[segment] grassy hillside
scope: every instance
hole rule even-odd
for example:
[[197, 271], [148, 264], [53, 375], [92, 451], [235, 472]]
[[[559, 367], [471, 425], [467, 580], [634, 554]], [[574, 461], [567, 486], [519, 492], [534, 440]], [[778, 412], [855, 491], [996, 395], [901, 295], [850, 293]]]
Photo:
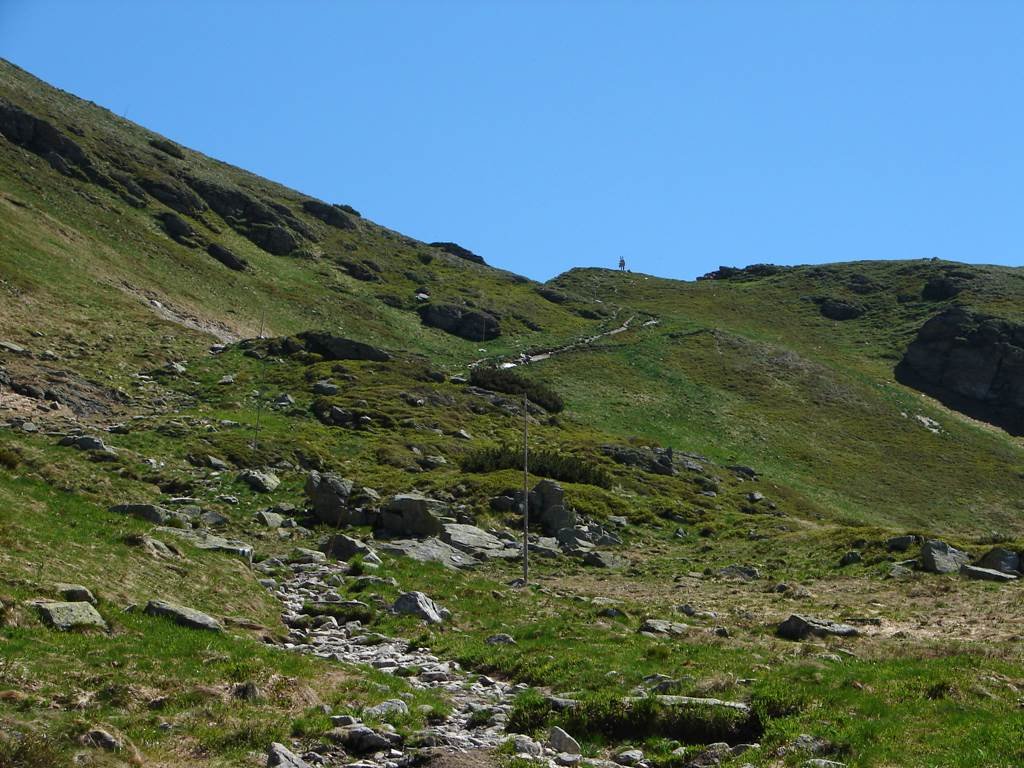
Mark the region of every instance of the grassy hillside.
[[[1020, 764], [1022, 652], [1012, 620], [1019, 587], [911, 570], [919, 550], [891, 551], [886, 539], [903, 532], [940, 537], [978, 557], [994, 544], [1021, 551], [1024, 462], [1019, 438], [956, 411], [896, 380], [894, 370], [925, 323], [951, 307], [1024, 324], [1024, 271], [926, 261], [724, 270], [713, 279], [685, 282], [593, 269], [576, 269], [543, 285], [459, 256], [459, 249], [415, 241], [364, 219], [350, 206], [325, 203], [194, 152], [0, 62], [0, 579], [0, 766], [263, 766], [271, 741], [328, 755], [327, 766], [355, 761], [333, 744], [331, 715], [356, 715], [382, 727], [366, 707], [397, 697], [411, 710], [391, 723], [406, 741], [400, 761], [425, 761], [423, 729], [465, 715], [471, 732], [499, 724], [540, 737], [558, 723], [579, 738], [587, 761], [635, 745], [656, 768], [706, 764], [708, 743], [727, 740], [737, 747], [719, 765], [801, 765], [814, 756], [856, 766]], [[522, 389], [528, 394], [532, 479], [557, 479], [580, 518], [607, 533], [601, 563], [551, 548], [533, 557], [531, 587], [514, 588], [521, 564], [496, 558], [463, 572], [384, 553], [381, 562], [335, 562], [331, 598], [338, 618], [359, 616], [371, 645], [381, 632], [460, 663], [462, 689], [487, 675], [525, 687], [508, 712], [459, 711], [456, 694], [363, 665], [287, 650], [281, 602], [256, 579], [302, 577], [309, 553], [338, 532], [307, 513], [304, 487], [312, 469], [348, 477], [372, 508], [411, 490], [441, 499], [452, 518], [507, 537], [519, 536], [521, 517], [499, 502], [521, 486]], [[178, 541], [175, 532], [109, 509], [126, 501], [202, 511], [194, 526], [253, 545], [254, 561]], [[65, 582], [92, 589], [106, 630], [59, 633], [43, 622], [37, 601], [57, 599]], [[857, 636], [782, 640], [775, 630], [792, 612], [849, 622]], [[199, 633], [140, 610], [153, 598], [178, 602], [217, 618], [225, 632]], [[388, 610], [401, 591], [422, 590], [453, 612], [435, 627]], [[375, 347], [369, 354], [333, 356], [301, 334], [314, 329]], [[740, 708], [660, 710], [656, 692], [726, 700]], [[262, 493], [240, 479], [249, 468], [275, 473], [281, 485]], [[113, 733], [123, 746], [105, 751], [83, 737], [97, 727]], [[274, 507], [296, 526], [269, 529], [253, 516]], [[108, 450], [81, 450], [60, 443], [84, 434], [101, 438]], [[383, 547], [383, 532], [355, 525], [347, 533]], [[506, 746], [483, 762], [521, 765]], [[670, 634], [645, 629], [648, 618], [678, 625]], [[554, 708], [550, 695], [577, 700], [576, 708]], [[497, 363], [513, 364], [512, 373], [480, 372]], [[487, 642], [501, 632], [516, 643]]]

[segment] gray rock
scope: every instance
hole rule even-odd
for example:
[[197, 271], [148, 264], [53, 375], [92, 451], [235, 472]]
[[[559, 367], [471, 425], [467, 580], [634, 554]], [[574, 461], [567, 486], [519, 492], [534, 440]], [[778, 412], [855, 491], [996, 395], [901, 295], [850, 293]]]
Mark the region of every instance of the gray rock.
[[722, 578], [735, 579], [745, 581], [750, 581], [760, 579], [760, 571], [755, 567], [747, 565], [733, 564], [718, 570], [717, 575]]
[[941, 541], [935, 540], [929, 540], [922, 545], [920, 558], [922, 570], [933, 573], [954, 573], [959, 571], [961, 565], [967, 564], [969, 560], [968, 554], [956, 549]]
[[601, 568], [615, 568], [622, 566], [622, 561], [618, 558], [608, 553], [595, 551], [584, 554], [583, 559], [584, 563], [591, 566]]
[[[747, 703], [723, 700], [715, 698], [696, 697], [673, 695], [657, 695], [653, 697], [660, 706], [683, 709], [730, 709], [745, 713], [750, 713], [750, 707]], [[625, 700], [631, 703], [642, 701], [644, 697], [633, 697]]]
[[432, 624], [441, 624], [451, 615], [447, 610], [439, 606], [422, 592], [413, 591], [401, 594], [394, 603], [393, 610], [399, 614], [417, 616]]
[[253, 517], [256, 523], [271, 529], [275, 529], [280, 527], [284, 521], [284, 516], [267, 510], [262, 510], [255, 513]]
[[170, 527], [157, 527], [153, 531], [180, 539], [199, 549], [209, 551], [220, 551], [246, 559], [251, 559], [253, 552], [253, 546], [238, 540], [228, 539], [204, 530], [181, 529]]
[[394, 746], [401, 743], [399, 737], [394, 734], [380, 734], [364, 724], [354, 724], [333, 729], [326, 734], [328, 739], [342, 745], [350, 752], [363, 755], [390, 749]]
[[56, 583], [55, 588], [67, 602], [86, 602], [92, 605], [96, 605], [97, 601], [93, 594], [87, 587], [78, 584]]
[[616, 764], [626, 766], [632, 766], [636, 765], [644, 760], [644, 755], [642, 751], [638, 749], [628, 749], [619, 752], [613, 755], [612, 759]]
[[275, 742], [270, 745], [268, 749], [266, 768], [313, 768], [310, 764], [292, 752], [282, 744]]
[[95, 628], [106, 629], [107, 625], [102, 617], [90, 602], [79, 601], [77, 602], [40, 602], [36, 604], [38, 610], [44, 622], [51, 627], [63, 631], [82, 628]]
[[84, 736], [84, 741], [98, 748], [114, 752], [120, 751], [123, 747], [123, 742], [106, 730], [101, 728], [93, 728]]
[[340, 533], [336, 533], [325, 540], [320, 548], [328, 555], [342, 561], [348, 561], [355, 557], [365, 557], [373, 553], [373, 549], [363, 541]]
[[548, 739], [548, 745], [557, 752], [573, 755], [577, 755], [581, 754], [580, 746], [578, 742], [560, 727], [555, 726], [550, 729]]
[[336, 395], [339, 391], [338, 385], [328, 380], [321, 380], [314, 383], [312, 389], [313, 393], [321, 395], [330, 396]]
[[326, 562], [327, 557], [325, 553], [317, 550], [313, 550], [301, 547], [296, 547], [288, 554], [288, 562], [294, 564], [317, 564]]
[[978, 566], [999, 571], [1003, 573], [1017, 575], [1021, 570], [1021, 559], [1019, 553], [1002, 547], [995, 547], [985, 554], [978, 562]]
[[843, 567], [862, 562], [862, 556], [860, 552], [852, 549], [843, 555], [839, 562], [839, 567]]
[[500, 633], [489, 636], [485, 641], [487, 645], [515, 645], [516, 643], [515, 639], [510, 635], [505, 633]]
[[639, 631], [654, 634], [678, 636], [686, 634], [690, 629], [688, 625], [659, 619], [646, 619], [642, 624]]
[[828, 636], [853, 637], [859, 634], [858, 630], [852, 626], [817, 618], [793, 614], [778, 626], [777, 633], [779, 637], [792, 640], [801, 640], [809, 636], [824, 637]]
[[305, 484], [305, 493], [311, 504], [313, 513], [320, 521], [337, 526], [346, 526], [351, 524], [351, 513], [348, 507], [349, 498], [352, 493], [354, 485], [351, 481], [333, 473], [321, 473], [313, 470], [309, 475]]
[[59, 444], [63, 446], [70, 446], [82, 451], [108, 451], [110, 450], [101, 438], [90, 435], [82, 435], [80, 436], [71, 436], [63, 438]]
[[455, 548], [483, 559], [487, 559], [493, 556], [501, 556], [506, 548], [505, 543], [493, 535], [476, 526], [456, 523], [444, 523], [441, 539]]
[[110, 507], [109, 511], [134, 517], [159, 525], [166, 525], [173, 517], [181, 517], [180, 513], [174, 513], [161, 506], [145, 503], [127, 503]]
[[560, 530], [566, 528], [572, 529], [576, 526], [577, 518], [575, 510], [565, 505], [564, 496], [564, 491], [558, 483], [548, 478], [539, 482], [530, 493], [530, 520], [539, 520], [544, 532], [549, 535], [554, 535]]
[[993, 569], [974, 566], [965, 564], [960, 567], [960, 575], [970, 579], [997, 582], [1003, 582], [1016, 581], [1018, 576]]
[[443, 533], [443, 523], [441, 518], [450, 515], [449, 507], [443, 502], [417, 494], [400, 494], [391, 498], [379, 518], [379, 527], [394, 535], [420, 537], [437, 536]]
[[194, 629], [219, 632], [223, 631], [222, 624], [212, 617], [195, 609], [160, 600], [150, 600], [144, 610], [144, 614], [152, 616], [165, 617], [170, 619], [179, 625]]
[[847, 764], [822, 758], [811, 758], [802, 764], [803, 768], [846, 768]]
[[272, 472], [260, 470], [247, 469], [241, 472], [238, 477], [238, 480], [246, 484], [254, 491], [261, 493], [268, 493], [272, 492], [278, 488], [280, 484], [280, 479]]
[[471, 567], [479, 564], [479, 561], [467, 554], [448, 545], [436, 538], [430, 538], [422, 540], [405, 540], [383, 541], [378, 543], [377, 547], [380, 551], [388, 554], [404, 556], [420, 562], [438, 562], [451, 569], [458, 569]]
[[520, 734], [514, 734], [510, 737], [515, 755], [528, 755], [534, 757], [540, 757], [543, 753], [543, 746], [528, 736]]
[[391, 715], [405, 715], [409, 714], [409, 708], [405, 701], [398, 699], [391, 699], [380, 703], [380, 704], [366, 708], [363, 713], [366, 717], [384, 720]]
[[897, 551], [901, 552], [906, 551], [918, 541], [918, 536], [908, 534], [889, 538], [885, 542], [886, 550], [893, 552]]

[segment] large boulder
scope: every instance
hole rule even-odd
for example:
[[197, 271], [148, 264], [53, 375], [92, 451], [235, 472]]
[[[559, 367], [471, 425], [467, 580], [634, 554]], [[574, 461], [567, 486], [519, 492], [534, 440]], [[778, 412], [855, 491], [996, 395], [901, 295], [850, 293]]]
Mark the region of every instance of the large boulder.
[[501, 335], [500, 321], [488, 312], [451, 304], [439, 304], [431, 303], [420, 307], [419, 312], [422, 323], [427, 326], [435, 328], [471, 341], [480, 342], [491, 340]]
[[379, 542], [377, 547], [381, 552], [393, 555], [408, 557], [419, 562], [437, 562], [452, 570], [467, 568], [478, 565], [479, 561], [472, 556], [453, 547], [437, 538], [431, 538], [420, 540], [396, 540]]
[[413, 493], [396, 495], [389, 500], [378, 519], [378, 527], [391, 535], [425, 537], [436, 536], [442, 533], [443, 527], [442, 517], [446, 516], [450, 510], [444, 502]]
[[341, 206], [329, 204], [313, 199], [303, 200], [302, 207], [304, 211], [327, 224], [338, 229], [354, 229], [356, 225], [353, 219]]
[[311, 471], [305, 485], [305, 493], [310, 502], [312, 511], [316, 518], [322, 522], [337, 526], [346, 526], [351, 524], [352, 517], [348, 505], [348, 501], [354, 486], [353, 482], [336, 474]]
[[247, 261], [235, 254], [227, 248], [217, 243], [213, 242], [207, 246], [207, 253], [216, 260], [230, 269], [237, 271], [244, 271], [248, 266]]
[[530, 493], [530, 517], [532, 521], [538, 521], [546, 534], [551, 535], [557, 535], [558, 531], [568, 528], [574, 528], [577, 521], [575, 510], [565, 504], [563, 488], [556, 482], [548, 478], [539, 482]]
[[41, 617], [45, 623], [55, 629], [65, 631], [75, 629], [84, 629], [93, 628], [106, 629], [106, 622], [90, 602], [81, 601], [73, 602], [41, 602], [36, 604]]
[[335, 335], [325, 331], [306, 331], [296, 336], [304, 343], [306, 351], [318, 354], [329, 360], [345, 360], [386, 362], [391, 360], [391, 355], [384, 350], [371, 345]]
[[1005, 574], [1018, 575], [1021, 570], [1021, 559], [1018, 552], [1001, 547], [995, 547], [988, 552], [978, 561], [977, 565], [984, 568], [998, 571]]
[[955, 573], [959, 571], [961, 566], [968, 563], [969, 555], [965, 552], [956, 549], [941, 541], [935, 540], [927, 540], [921, 547], [920, 563], [922, 570], [933, 573]]
[[450, 617], [450, 612], [440, 606], [422, 592], [414, 591], [401, 594], [394, 603], [393, 610], [400, 615], [412, 615], [417, 616], [432, 624], [440, 624]]
[[793, 614], [778, 626], [777, 633], [779, 637], [792, 640], [801, 640], [809, 636], [822, 637], [830, 636], [849, 637], [857, 636], [859, 632], [855, 627], [845, 624], [838, 623], [828, 620]]
[[1013, 574], [1002, 572], [998, 570], [988, 568], [973, 566], [965, 564], [960, 567], [960, 576], [974, 580], [979, 580], [996, 582], [1000, 583], [1018, 580], [1018, 576]]
[[150, 600], [144, 610], [145, 615], [165, 617], [184, 627], [195, 629], [218, 632], [224, 631], [222, 625], [214, 618], [200, 611], [173, 603], [160, 600]]
[[994, 424], [1016, 435], [1024, 434], [1024, 326], [1004, 319], [974, 313], [960, 307], [952, 307], [927, 321], [907, 349], [895, 372], [899, 381], [933, 396], [948, 406], [975, 418]]
[[325, 539], [320, 548], [326, 554], [342, 561], [348, 561], [355, 557], [365, 557], [374, 553], [372, 548], [363, 541], [341, 533], [337, 533]]
[[504, 541], [476, 526], [456, 523], [447, 523], [442, 526], [443, 530], [441, 537], [444, 542], [462, 551], [482, 559], [486, 559], [503, 555], [507, 548]]

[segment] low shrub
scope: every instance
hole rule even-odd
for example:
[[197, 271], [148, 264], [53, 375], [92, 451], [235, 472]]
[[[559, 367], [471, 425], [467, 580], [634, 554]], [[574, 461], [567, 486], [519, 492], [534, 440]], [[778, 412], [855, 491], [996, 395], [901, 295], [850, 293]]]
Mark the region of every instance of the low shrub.
[[512, 395], [526, 395], [527, 399], [551, 413], [558, 413], [564, 409], [564, 402], [560, 395], [547, 385], [535, 380], [524, 378], [510, 369], [502, 369], [491, 367], [478, 367], [473, 369], [470, 375], [470, 384], [485, 389]]
[[[612, 478], [605, 468], [574, 455], [548, 450], [530, 451], [529, 460], [530, 473], [561, 481], [586, 484], [606, 489], [611, 488]], [[474, 450], [464, 455], [460, 462], [461, 469], [466, 472], [480, 473], [522, 468], [523, 460], [522, 451], [520, 447], [501, 446]]]

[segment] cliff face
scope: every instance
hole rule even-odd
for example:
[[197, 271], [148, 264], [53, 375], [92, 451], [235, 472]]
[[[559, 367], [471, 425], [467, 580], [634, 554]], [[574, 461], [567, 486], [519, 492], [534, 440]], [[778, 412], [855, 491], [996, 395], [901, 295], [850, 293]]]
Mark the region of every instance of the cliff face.
[[1002, 319], [974, 313], [954, 306], [924, 324], [896, 369], [897, 380], [936, 398], [948, 406], [975, 418], [997, 425], [1016, 435], [1024, 434], [1024, 326]]

